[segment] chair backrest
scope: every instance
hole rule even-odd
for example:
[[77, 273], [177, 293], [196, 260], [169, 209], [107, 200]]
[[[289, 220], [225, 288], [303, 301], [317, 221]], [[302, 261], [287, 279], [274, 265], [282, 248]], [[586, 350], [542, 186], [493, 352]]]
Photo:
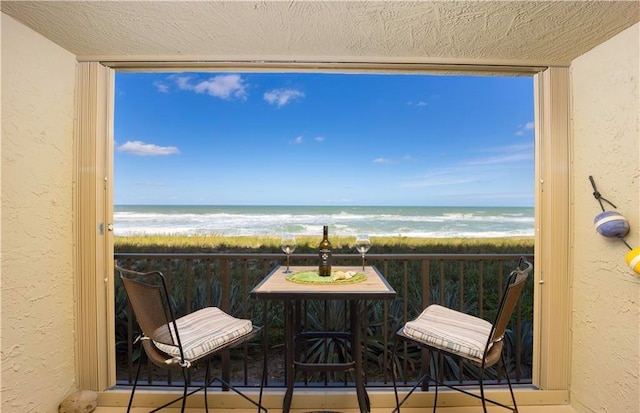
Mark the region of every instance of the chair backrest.
[[487, 349], [495, 343], [502, 340], [514, 310], [520, 297], [529, 274], [533, 268], [532, 264], [523, 257], [520, 257], [517, 268], [510, 273], [505, 288], [492, 329], [487, 345]]
[[182, 348], [165, 279], [162, 273], [158, 271], [144, 273], [121, 268], [116, 266], [115, 270], [119, 275], [136, 318], [138, 324], [144, 336], [161, 343], [178, 347], [182, 357]]

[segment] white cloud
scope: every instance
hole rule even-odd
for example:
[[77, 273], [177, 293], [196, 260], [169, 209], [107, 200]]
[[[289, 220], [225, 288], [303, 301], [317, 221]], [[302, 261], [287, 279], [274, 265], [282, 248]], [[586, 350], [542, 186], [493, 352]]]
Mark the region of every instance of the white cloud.
[[526, 165], [531, 165], [534, 158], [533, 149], [533, 144], [528, 143], [487, 148], [481, 152], [489, 152], [488, 156], [473, 158], [453, 165], [437, 168], [430, 168], [424, 175], [407, 179], [402, 187], [422, 187], [464, 185], [474, 183], [496, 181], [496, 177], [506, 176], [521, 164]]
[[246, 99], [246, 93], [243, 79], [238, 75], [220, 75], [212, 78], [207, 81], [200, 82], [195, 87], [195, 91], [198, 93], [204, 93], [224, 99], [231, 97], [242, 99]]
[[515, 133], [516, 136], [524, 136], [526, 132], [535, 130], [534, 129], [534, 123], [533, 121], [529, 121], [531, 122], [527, 122], [524, 126], [519, 127], [519, 128]]
[[155, 81], [153, 84], [156, 88], [157, 91], [161, 93], [168, 93], [169, 91], [169, 86], [159, 81]]
[[485, 165], [496, 165], [527, 161], [533, 159], [534, 155], [534, 148], [533, 143], [519, 143], [521, 144], [516, 144], [497, 147], [487, 148], [481, 152], [491, 153], [491, 155], [466, 161], [462, 165], [474, 166]]
[[522, 162], [525, 161], [532, 160], [534, 156], [532, 151], [515, 151], [511, 153], [501, 154], [495, 156], [477, 159], [466, 162], [466, 165], [474, 166], [485, 165], [498, 165], [508, 163]]
[[411, 188], [441, 186], [463, 185], [477, 182], [482, 179], [485, 171], [479, 167], [466, 164], [460, 164], [456, 165], [446, 166], [428, 169], [426, 173], [421, 176], [408, 178], [400, 187]]
[[130, 153], [139, 156], [165, 156], [170, 155], [179, 154], [180, 152], [178, 148], [173, 146], [167, 146], [163, 147], [152, 144], [145, 143], [141, 141], [129, 141], [116, 148], [120, 152]]
[[425, 187], [442, 186], [447, 186], [464, 184], [476, 182], [471, 178], [462, 178], [440, 177], [431, 177], [427, 176], [418, 180], [410, 181], [402, 185], [402, 187], [409, 188]]
[[[304, 142], [304, 137], [301, 135], [300, 135], [289, 141], [290, 144], [303, 144]], [[313, 141], [320, 143], [324, 142], [325, 138], [321, 136], [317, 136], [311, 139], [313, 139]]]
[[193, 81], [193, 76], [172, 76], [178, 87], [182, 90], [194, 91], [196, 93], [203, 93], [226, 100], [231, 98], [242, 99], [246, 99], [247, 95], [245, 82], [240, 75], [233, 74], [227, 75], [218, 75], [202, 81]]
[[533, 142], [525, 142], [521, 143], [517, 143], [508, 145], [493, 147], [488, 148], [485, 152], [502, 153], [509, 153], [527, 151], [533, 151], [534, 147]]
[[433, 94], [421, 99], [408, 101], [406, 102], [407, 106], [421, 108], [432, 105], [434, 102], [440, 99], [440, 95], [434, 94]]
[[265, 92], [263, 98], [270, 104], [276, 105], [277, 107], [281, 107], [289, 103], [294, 100], [303, 98], [306, 95], [302, 92], [294, 89], [275, 89], [269, 92]]
[[179, 88], [179, 89], [184, 90], [193, 90], [193, 86], [190, 84], [191, 76], [170, 76], [170, 78], [174, 79], [175, 82]]
[[168, 186], [164, 183], [156, 182], [158, 183], [150, 182], [136, 182], [135, 185], [138, 186], [156, 188], [154, 187], [161, 188], [167, 187]]
[[402, 162], [416, 162], [416, 159], [410, 155], [405, 155], [398, 159], [380, 157], [376, 158], [372, 161], [373, 163], [384, 164], [396, 164]]

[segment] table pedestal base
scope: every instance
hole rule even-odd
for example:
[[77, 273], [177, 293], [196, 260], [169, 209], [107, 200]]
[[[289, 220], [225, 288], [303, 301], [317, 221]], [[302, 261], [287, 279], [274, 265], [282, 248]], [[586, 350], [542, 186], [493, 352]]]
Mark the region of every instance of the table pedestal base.
[[[291, 407], [296, 371], [316, 372], [320, 371], [329, 372], [353, 371], [355, 375], [356, 390], [360, 412], [365, 413], [370, 412], [370, 401], [364, 383], [360, 318], [360, 300], [348, 300], [349, 306], [350, 332], [328, 332], [302, 331], [300, 300], [285, 300], [285, 373], [286, 391], [283, 403], [283, 413], [288, 413]], [[318, 338], [336, 338], [350, 341], [350, 351], [351, 361], [340, 363], [308, 363], [299, 360], [301, 342]]]

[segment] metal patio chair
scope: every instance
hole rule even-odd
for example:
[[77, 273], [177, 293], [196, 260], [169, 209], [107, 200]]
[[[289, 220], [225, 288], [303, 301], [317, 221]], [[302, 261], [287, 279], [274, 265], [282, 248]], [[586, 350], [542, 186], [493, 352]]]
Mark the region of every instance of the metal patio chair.
[[[207, 387], [216, 381], [231, 389], [258, 408], [258, 413], [268, 410], [262, 406], [263, 387], [266, 379], [266, 358], [263, 354], [263, 369], [258, 402], [256, 402], [219, 377], [211, 377], [211, 359], [224, 350], [242, 343], [256, 336], [261, 331], [261, 327], [254, 326], [250, 320], [236, 318], [215, 307], [206, 307], [176, 319], [164, 275], [158, 271], [144, 273], [121, 268], [116, 266], [115, 270], [121, 279], [141, 332], [134, 343], [139, 342], [149, 360], [155, 365], [163, 369], [181, 371], [184, 379], [183, 395], [151, 411], [153, 413], [182, 400], [181, 411], [184, 412], [187, 397], [199, 391], [204, 390], [205, 411], [208, 411]], [[206, 363], [205, 380], [203, 385], [189, 391], [189, 369], [200, 363]], [[128, 405], [127, 412], [131, 409], [142, 364], [140, 359]]]
[[[393, 413], [399, 413], [401, 406], [424, 380], [427, 380], [426, 385], [431, 381], [435, 383], [435, 392], [433, 408], [434, 413], [437, 407], [438, 387], [442, 385], [481, 400], [484, 412], [487, 413], [487, 402], [500, 406], [514, 412], [518, 412], [509, 374], [505, 374], [513, 403], [511, 407], [485, 397], [483, 378], [486, 369], [501, 361], [505, 365], [503, 350], [505, 332], [528, 276], [533, 267], [525, 258], [521, 257], [515, 270], [510, 273], [493, 324], [480, 318], [434, 304], [429, 306], [415, 319], [407, 323], [397, 331], [392, 360], [395, 360], [398, 343], [402, 341], [412, 343], [429, 350], [435, 367], [435, 377], [431, 377], [429, 371], [421, 377], [413, 388], [399, 401], [395, 369], [391, 368], [396, 404]], [[479, 395], [450, 384], [439, 381], [437, 357], [439, 353], [470, 362], [479, 368], [478, 378], [480, 391]]]

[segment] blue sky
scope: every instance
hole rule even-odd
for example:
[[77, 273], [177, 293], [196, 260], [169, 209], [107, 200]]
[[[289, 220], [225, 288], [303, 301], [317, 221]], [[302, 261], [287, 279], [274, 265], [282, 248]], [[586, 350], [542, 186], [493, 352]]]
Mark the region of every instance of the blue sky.
[[532, 77], [300, 73], [116, 73], [114, 177], [114, 204], [247, 205], [529, 206], [533, 205], [534, 170], [533, 83]]

